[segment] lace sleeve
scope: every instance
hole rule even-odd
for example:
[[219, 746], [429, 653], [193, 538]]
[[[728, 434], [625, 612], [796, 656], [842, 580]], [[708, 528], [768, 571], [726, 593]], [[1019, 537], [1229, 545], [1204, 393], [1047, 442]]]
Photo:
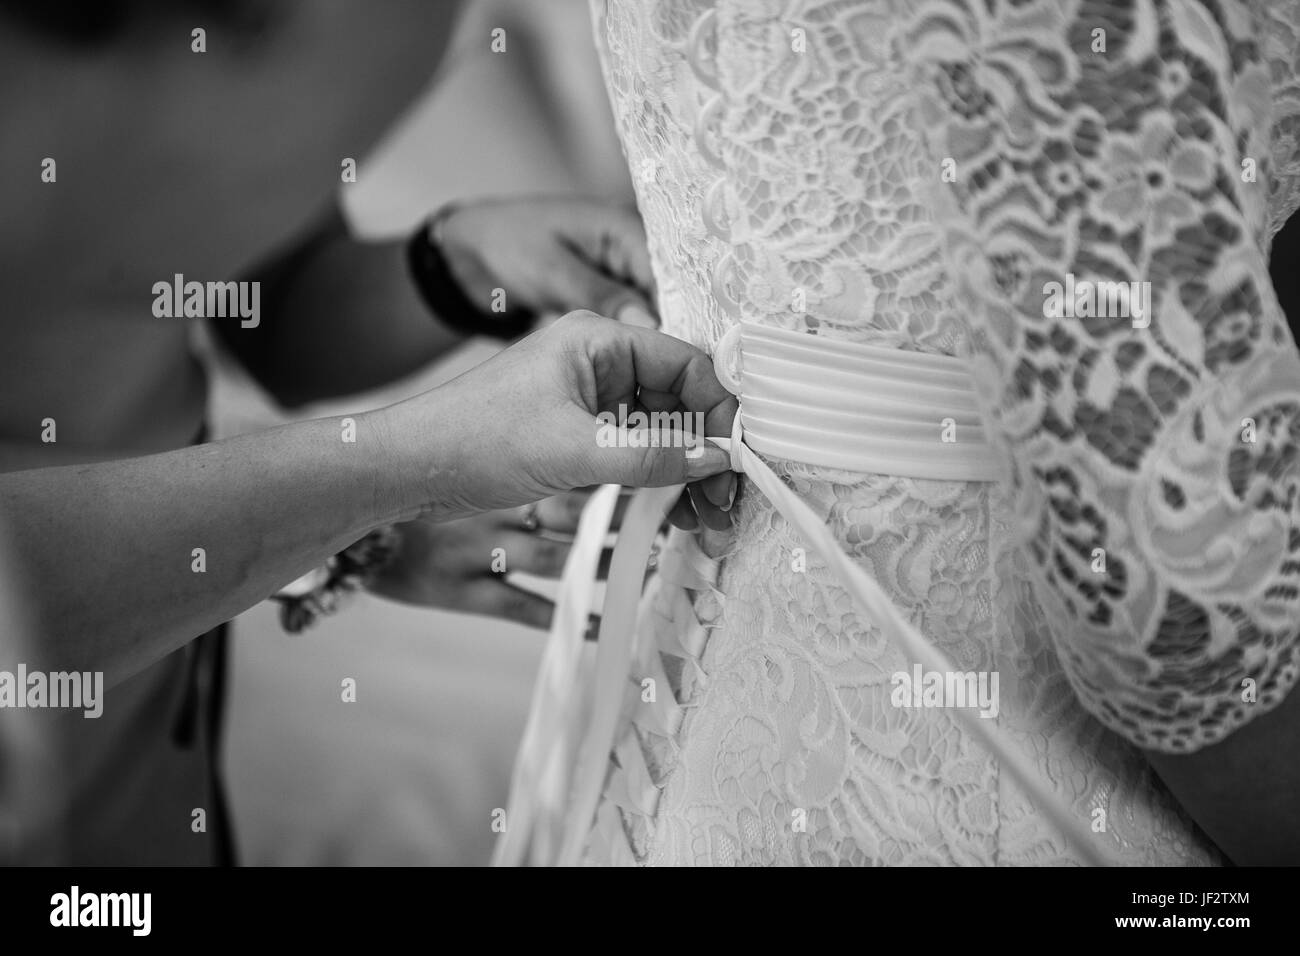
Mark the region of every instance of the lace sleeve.
[[[1300, 432], [1300, 361], [1270, 281], [1265, 254], [1271, 240], [1269, 186], [1294, 191], [1294, 138], [1280, 151], [1272, 119], [1281, 74], [1269, 51], [1286, 50], [1293, 85], [1297, 23], [1266, 7], [1223, 0], [1025, 0], [949, 0], [919, 9], [902, 37], [922, 101], [919, 118], [936, 166], [936, 215], [941, 229], [990, 432], [1007, 459], [1019, 538], [1037, 569], [1036, 592], [1053, 624], [1055, 649], [1084, 705], [1107, 726], [1145, 749], [1185, 753], [1214, 742], [1281, 701], [1296, 678], [1300, 596], [1297, 442]], [[1290, 167], [1279, 171], [1279, 155], [1290, 152]]]

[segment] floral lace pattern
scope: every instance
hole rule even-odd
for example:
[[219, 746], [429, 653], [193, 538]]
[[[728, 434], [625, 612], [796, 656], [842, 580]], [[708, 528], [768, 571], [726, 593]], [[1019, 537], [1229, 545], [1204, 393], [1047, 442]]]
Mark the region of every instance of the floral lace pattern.
[[[1246, 550], [1253, 540], [1289, 544], [1294, 421], [1277, 376], [1295, 358], [1263, 266], [1268, 241], [1300, 199], [1295, 9], [1211, 7], [1190, 29], [1153, 4], [1150, 19], [1114, 3], [855, 0], [594, 0], [597, 44], [651, 244], [665, 329], [708, 349], [740, 318], [878, 345], [971, 357], [991, 431], [1007, 453], [1008, 481], [998, 485], [843, 474], [773, 463], [914, 622], [960, 669], [1000, 674], [999, 729], [1027, 750], [1060, 800], [1091, 823], [1109, 858], [1132, 863], [1207, 863], [1218, 856], [1166, 793], [1135, 746], [1200, 745], [1240, 720], [1238, 678], [1258, 675], [1261, 711], [1293, 678], [1294, 589], [1282, 548]], [[747, 490], [730, 539], [702, 543], [719, 561], [716, 586], [688, 592], [694, 617], [710, 634], [697, 667], [673, 676], [686, 717], [674, 739], [639, 733], [660, 798], [652, 818], [623, 817], [637, 861], [660, 863], [1072, 863], [1071, 850], [944, 709], [893, 707], [890, 676], [910, 669], [759, 493]], [[1032, 291], [1068, 271], [1094, 278], [1104, 254], [1117, 251], [1159, 287], [1149, 333], [1047, 323]], [[1238, 143], [1257, 146], [1257, 191], [1224, 180], [1227, 147], [1236, 173]], [[1256, 414], [1260, 441], [1221, 457], [1224, 422]], [[666, 626], [681, 589], [654, 588], [650, 628]], [[1102, 65], [1088, 61], [1093, 24], [1109, 28], [1112, 53]], [[1196, 111], [1205, 100], [1232, 117], [1209, 132]], [[1182, 72], [1161, 69], [1179, 42], [1192, 44]], [[1094, 545], [1106, 551], [1108, 575], [1085, 575]], [[1237, 496], [1223, 515], [1216, 474], [1229, 477]], [[1112, 70], [1134, 103], [1107, 100]], [[941, 158], [955, 160], [956, 182], [941, 181]], [[1188, 223], [1208, 223], [1204, 238], [1189, 236]], [[1210, 389], [1231, 368], [1238, 384]]]
[[[1061, 661], [1086, 708], [1110, 728], [1143, 747], [1181, 753], [1212, 743], [1279, 702], [1296, 679], [1300, 586], [1297, 449], [1300, 426], [1300, 361], [1267, 273], [1267, 247], [1300, 198], [1295, 135], [1300, 4], [1141, 0], [1137, 3], [947, 4], [909, 27], [909, 55], [933, 149], [967, 172], [935, 197], [961, 299], [965, 304], [986, 411], [1012, 465], [1011, 485], [1021, 540], [1031, 555]], [[1143, 315], [1053, 319], [1044, 310], [1043, 283], [1069, 275], [1082, 282], [1149, 283], [1150, 311]]]

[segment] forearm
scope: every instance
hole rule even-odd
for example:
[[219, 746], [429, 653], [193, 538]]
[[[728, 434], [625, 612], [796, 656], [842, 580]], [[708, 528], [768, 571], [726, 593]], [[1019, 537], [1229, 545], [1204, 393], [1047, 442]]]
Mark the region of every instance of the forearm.
[[408, 275], [404, 242], [361, 242], [350, 235], [340, 214], [333, 210], [320, 226], [296, 246], [253, 270], [251, 278], [261, 282], [262, 316], [257, 326], [245, 328], [239, 322], [215, 322], [220, 338], [278, 402], [290, 407], [379, 387], [418, 370], [462, 342], [464, 338], [431, 315]]
[[383, 412], [356, 416], [356, 442], [343, 442], [340, 421], [318, 420], [154, 456], [0, 475], [0, 520], [8, 552], [21, 558], [19, 591], [37, 636], [29, 663], [48, 669], [104, 670], [110, 682], [122, 679], [261, 600], [378, 525], [413, 516], [420, 503], [403, 500], [402, 470], [391, 450]]
[[50, 468], [114, 460], [129, 456], [129, 454], [116, 454], [106, 449], [72, 445], [66, 442], [21, 442], [0, 440], [0, 473], [14, 472], [39, 468]]

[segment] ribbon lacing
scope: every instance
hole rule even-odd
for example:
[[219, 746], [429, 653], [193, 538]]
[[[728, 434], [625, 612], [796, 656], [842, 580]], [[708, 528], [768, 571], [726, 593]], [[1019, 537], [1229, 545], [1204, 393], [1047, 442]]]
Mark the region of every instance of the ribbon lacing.
[[[506, 836], [498, 844], [495, 863], [522, 862], [531, 831], [532, 862], [575, 865], [588, 848], [592, 859], [613, 863], [637, 862], [618, 812], [654, 820], [662, 784], [650, 773], [638, 732], [674, 739], [682, 727], [685, 704], [672, 696], [659, 654], [681, 657], [694, 679], [686, 684], [697, 691], [707, 677], [700, 663], [707, 640], [707, 628], [696, 616], [688, 590], [713, 592], [720, 606], [726, 598], [716, 590], [717, 564], [702, 552], [692, 536], [675, 532], [661, 556], [659, 573], [643, 599], [654, 606], [656, 588], [677, 587], [668, 618], [652, 621], [655, 640], [637, 646], [637, 605], [646, 564], [659, 527], [684, 486], [637, 491], [627, 511], [611, 566], [595, 666], [594, 699], [585, 720], [574, 710], [580, 697], [573, 658], [581, 650], [583, 628], [575, 619], [589, 597], [588, 590], [562, 591], [514, 781]], [[843, 551], [823, 521], [745, 444], [741, 414], [736, 415], [729, 438], [707, 438], [729, 453], [733, 470], [746, 476], [819, 555], [865, 616], [912, 660], [931, 672], [951, 672], [954, 666], [902, 614], [874, 580]], [[1063, 805], [1024, 753], [998, 732], [996, 719], [981, 718], [971, 709], [954, 708], [954, 716], [983, 743], [1043, 813], [1094, 865], [1105, 862], [1090, 831]], [[618, 486], [601, 488], [584, 514], [564, 579], [567, 586], [580, 571], [590, 583], [600, 554], [583, 545], [604, 541]], [[587, 726], [569, 776], [565, 772], [575, 724]], [[648, 686], [656, 690], [648, 700], [643, 693]]]
[[[512, 780], [505, 827], [493, 857], [494, 864], [574, 864], [587, 862], [633, 865], [637, 863], [625, 820], [652, 830], [665, 780], [652, 774], [646, 752], [660, 740], [671, 749], [682, 728], [686, 711], [709, 679], [701, 664], [713, 623], [702, 619], [696, 608], [710, 603], [720, 620], [726, 597], [716, 588], [718, 563], [703, 553], [693, 536], [674, 529], [660, 555], [658, 572], [641, 595], [646, 564], [666, 514], [684, 488], [679, 486], [636, 491], [623, 521], [611, 564], [593, 674], [583, 663], [582, 646], [598, 562], [620, 489], [609, 485], [596, 491], [583, 514], [568, 562]], [[954, 667], [902, 614], [874, 580], [845, 554], [823, 521], [746, 445], [741, 413], [736, 414], [730, 436], [706, 439], [728, 452], [732, 471], [746, 476], [817, 553], [870, 621], [912, 659], [930, 671], [949, 672]], [[997, 719], [980, 718], [973, 710], [956, 708], [955, 715], [987, 747], [1051, 822], [1095, 865], [1105, 862], [1090, 831], [1060, 802], [1025, 754], [997, 732]], [[707, 94], [693, 134], [700, 156], [720, 173], [701, 210], [706, 228], [725, 242], [728, 231], [717, 202], [725, 179], [725, 165], [709, 143], [708, 126], [719, 114], [723, 98], [707, 52], [716, 23], [712, 9], [698, 19], [687, 46], [687, 62]], [[713, 350], [716, 376], [734, 394], [741, 396], [741, 316], [725, 285], [732, 264], [730, 251], [714, 265], [714, 301], [735, 320]], [[673, 693], [660, 654], [682, 660], [679, 696]], [[978, 465], [966, 462], [974, 480], [989, 480]], [[646, 623], [650, 634], [639, 635], [637, 623]]]

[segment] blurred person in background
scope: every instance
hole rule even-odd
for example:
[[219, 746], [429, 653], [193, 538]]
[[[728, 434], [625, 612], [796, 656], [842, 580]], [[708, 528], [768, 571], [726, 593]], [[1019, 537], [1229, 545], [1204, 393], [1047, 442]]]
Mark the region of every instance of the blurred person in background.
[[[456, 4], [257, 2], [1, 3], [0, 63], [15, 95], [0, 109], [1, 191], [10, 214], [4, 234], [5, 400], [0, 409], [0, 469], [11, 472], [156, 454], [204, 441], [207, 421], [205, 371], [191, 353], [189, 321], [157, 317], [152, 289], [159, 281], [258, 281], [261, 313], [255, 325], [230, 317], [212, 320], [213, 333], [279, 403], [289, 407], [363, 390], [411, 373], [476, 333], [507, 339], [526, 331], [538, 314], [586, 308], [648, 324], [651, 281], [639, 221], [629, 209], [571, 198], [479, 202], [451, 208], [407, 241], [362, 244], [350, 235], [333, 197], [347, 160], [362, 155], [428, 81], [453, 24]], [[33, 840], [22, 855], [29, 861], [79, 863], [221, 863], [233, 859], [223, 797], [214, 772], [224, 668], [224, 633], [220, 628], [136, 673], [119, 672], [100, 720], [46, 714], [64, 777], [48, 804], [61, 816], [60, 841]], [[484, 567], [493, 546], [509, 548], [515, 568], [556, 575], [568, 548], [535, 532], [572, 530], [581, 499], [568, 496], [529, 510], [463, 518], [455, 527], [404, 521], [372, 587], [388, 597], [546, 624], [549, 602], [510, 587]], [[191, 811], [208, 808], [205, 832], [191, 829]]]

